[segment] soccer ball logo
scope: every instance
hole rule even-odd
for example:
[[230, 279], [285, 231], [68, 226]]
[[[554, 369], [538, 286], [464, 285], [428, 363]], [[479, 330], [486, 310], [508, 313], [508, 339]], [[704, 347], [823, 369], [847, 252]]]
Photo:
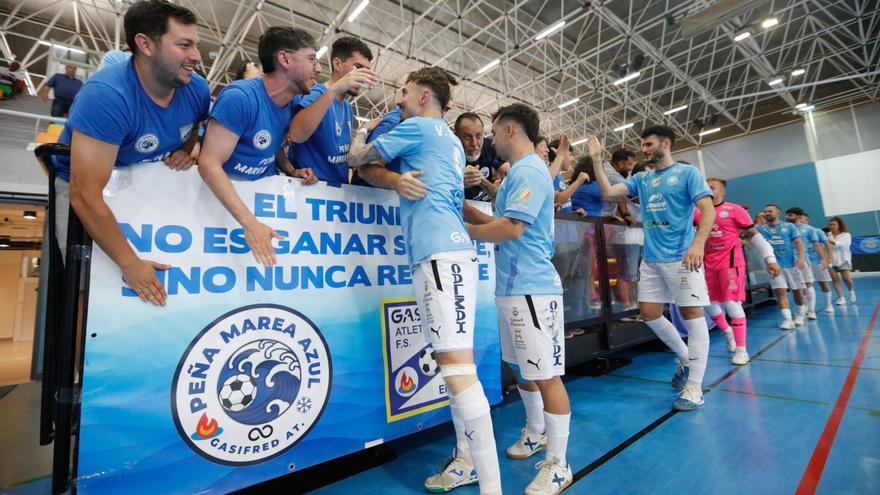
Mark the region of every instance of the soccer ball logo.
[[227, 379], [220, 391], [219, 396], [222, 407], [228, 411], [237, 412], [243, 410], [254, 401], [256, 397], [257, 389], [249, 375], [243, 374], [238, 374]]
[[434, 376], [439, 370], [439, 366], [435, 359], [435, 351], [429, 346], [422, 350], [419, 355], [419, 369], [427, 376]]

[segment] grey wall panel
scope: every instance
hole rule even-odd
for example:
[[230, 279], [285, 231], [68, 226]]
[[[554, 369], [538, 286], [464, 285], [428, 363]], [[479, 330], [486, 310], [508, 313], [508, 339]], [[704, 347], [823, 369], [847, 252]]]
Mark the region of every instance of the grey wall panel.
[[807, 145], [803, 124], [797, 123], [776, 128], [704, 147], [703, 152], [707, 175], [714, 175], [726, 178], [735, 178], [804, 163], [811, 162]]
[[843, 110], [827, 113], [814, 114], [814, 120], [817, 139], [817, 153], [819, 159], [826, 159], [860, 152], [855, 124], [850, 109], [847, 108]]
[[856, 106], [853, 110], [855, 114], [863, 151], [867, 151], [880, 148], [880, 105], [879, 103]]

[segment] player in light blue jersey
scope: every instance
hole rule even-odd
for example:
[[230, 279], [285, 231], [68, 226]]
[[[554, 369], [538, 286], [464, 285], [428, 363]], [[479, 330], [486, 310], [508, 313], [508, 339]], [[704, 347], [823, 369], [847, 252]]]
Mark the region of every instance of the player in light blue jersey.
[[540, 124], [537, 112], [523, 104], [515, 104], [499, 109], [493, 117], [493, 132], [495, 147], [500, 157], [512, 165], [497, 194], [494, 217], [477, 212], [471, 215], [469, 229], [472, 238], [497, 244], [496, 265], [496, 300], [503, 359], [517, 371], [520, 379], [519, 390], [526, 408], [527, 424], [517, 442], [507, 449], [507, 456], [516, 459], [526, 459], [546, 447], [547, 455], [538, 474], [525, 490], [528, 495], [556, 495], [569, 486], [574, 478], [566, 457], [571, 411], [568, 396], [561, 378], [565, 373], [564, 321], [561, 280], [552, 263], [554, 244], [554, 192], [550, 172], [546, 164], [534, 151]]
[[204, 181], [238, 223], [243, 227], [246, 241], [257, 261], [268, 266], [275, 265], [276, 257], [271, 241], [282, 236], [258, 220], [237, 194], [230, 177], [246, 180], [253, 180], [276, 173], [275, 166], [276, 156], [284, 141], [292, 113], [292, 101], [295, 96], [309, 91], [313, 79], [320, 69], [315, 54], [314, 39], [304, 31], [288, 27], [271, 27], [259, 38], [258, 53], [263, 69], [263, 77], [233, 83], [218, 97], [207, 129], [199, 162], [199, 171]]
[[[703, 404], [702, 383], [708, 358], [709, 334], [702, 308], [710, 303], [704, 272], [704, 245], [716, 218], [710, 188], [697, 168], [673, 160], [670, 151], [675, 139], [674, 130], [665, 126], [653, 126], [642, 131], [642, 151], [653, 170], [635, 174], [621, 184], [611, 184], [604, 166], [593, 167], [604, 198], [609, 199], [638, 196], [642, 207], [642, 220], [644, 228], [644, 255], [639, 271], [638, 297], [642, 316], [654, 333], [676, 353], [679, 362], [671, 384], [682, 392], [672, 407], [678, 410], [693, 410]], [[684, 343], [673, 324], [662, 315], [665, 303], [674, 303], [678, 306], [688, 333], [688, 343]], [[588, 144], [590, 154], [597, 163], [602, 163], [604, 150], [597, 138], [591, 137]], [[700, 221], [696, 233], [693, 227], [694, 205], [700, 210]]]
[[[402, 110], [397, 106], [387, 112], [381, 117], [376, 125], [369, 133], [366, 142], [368, 144], [372, 143], [381, 136], [389, 132], [401, 122], [401, 114]], [[361, 167], [354, 172], [351, 183], [355, 185], [359, 185], [367, 187], [376, 187], [360, 175], [366, 171], [369, 167]], [[386, 168], [392, 172], [399, 174], [400, 168], [400, 161], [399, 158], [385, 165]]]
[[291, 124], [290, 133], [292, 142], [288, 151], [288, 157], [296, 168], [312, 168], [319, 180], [337, 184], [349, 182], [349, 168], [347, 162], [347, 155], [351, 143], [354, 117], [352, 106], [347, 98], [359, 95], [361, 91], [380, 82], [370, 67], [373, 56], [369, 47], [358, 38], [347, 36], [336, 40], [331, 47], [331, 75], [326, 84], [315, 84], [310, 91], [296, 100], [296, 114]]
[[[794, 224], [780, 221], [781, 211], [780, 206], [773, 204], [767, 204], [762, 214], [767, 223], [763, 225], [756, 225], [757, 229], [772, 246], [778, 263], [782, 270], [777, 276], [771, 278], [770, 284], [775, 293], [783, 318], [780, 328], [784, 330], [792, 329], [798, 326], [803, 326], [806, 309], [803, 292], [806, 286], [802, 276], [802, 271], [805, 267], [804, 244], [797, 228]], [[794, 320], [788, 302], [787, 291], [791, 290], [797, 309]]]
[[[823, 294], [825, 304], [823, 310], [824, 314], [834, 315], [835, 311], [832, 303], [833, 295], [831, 288], [831, 277], [829, 269], [832, 263], [831, 256], [832, 246], [823, 230], [814, 228], [820, 246], [815, 244], [810, 254], [810, 260], [814, 281], [819, 283]], [[810, 216], [806, 213], [802, 213], [799, 220], [801, 224], [810, 225]]]
[[488, 401], [477, 376], [473, 353], [473, 339], [477, 276], [477, 260], [463, 220], [464, 176], [465, 157], [463, 147], [442, 118], [451, 98], [451, 86], [456, 81], [446, 70], [431, 67], [418, 70], [408, 75], [400, 103], [403, 122], [371, 144], [365, 143], [370, 126], [358, 129], [349, 152], [349, 166], [356, 167], [379, 161], [389, 162], [400, 157], [400, 174], [384, 169], [389, 176], [421, 178], [421, 200], [406, 187], [401, 187], [401, 224], [413, 273], [412, 278], [418, 304], [423, 317], [422, 327], [428, 330], [428, 339], [435, 351], [441, 374], [447, 386], [457, 443], [453, 456], [438, 473], [425, 480], [425, 487], [431, 492], [446, 492], [458, 486], [479, 482], [481, 494], [501, 494], [500, 474]]
[[56, 164], [56, 234], [64, 254], [67, 239], [68, 207], [72, 207], [93, 239], [119, 267], [126, 282], [142, 300], [164, 306], [167, 295], [154, 270], [168, 269], [166, 265], [138, 258], [120, 229], [116, 218], [104, 199], [103, 192], [115, 168], [125, 168], [137, 163], [162, 160], [173, 170], [185, 170], [195, 162], [191, 154], [196, 143], [198, 123], [206, 118], [210, 102], [210, 92], [206, 80], [193, 72], [201, 60], [195, 15], [188, 9], [163, 1], [142, 1], [129, 6], [124, 19], [126, 40], [133, 54], [129, 61], [104, 69], [93, 76], [78, 93], [59, 141], [71, 146], [70, 160], [59, 159]]
[[[787, 222], [792, 223], [797, 227], [805, 248], [805, 266], [801, 273], [806, 286], [804, 293], [806, 309], [806, 319], [816, 320], [817, 316], [815, 311], [816, 303], [816, 294], [814, 286], [815, 275], [814, 265], [821, 265], [825, 257], [825, 245], [827, 238], [824, 233], [803, 221], [804, 213], [800, 207], [791, 207], [786, 212], [785, 218]], [[826, 282], [826, 310], [830, 308], [834, 312], [831, 303], [830, 285]], [[830, 273], [827, 280], [830, 281]]]

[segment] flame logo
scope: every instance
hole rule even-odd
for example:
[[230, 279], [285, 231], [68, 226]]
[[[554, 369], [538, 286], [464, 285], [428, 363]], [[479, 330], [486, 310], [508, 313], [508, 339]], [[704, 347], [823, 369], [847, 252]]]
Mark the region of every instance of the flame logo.
[[399, 388], [401, 392], [409, 392], [413, 388], [414, 384], [413, 380], [405, 373], [404, 373], [401, 379]]
[[209, 418], [206, 413], [203, 413], [196, 427], [196, 432], [191, 435], [191, 438], [195, 440], [200, 440], [212, 438], [220, 434], [223, 430], [220, 428], [216, 419]]

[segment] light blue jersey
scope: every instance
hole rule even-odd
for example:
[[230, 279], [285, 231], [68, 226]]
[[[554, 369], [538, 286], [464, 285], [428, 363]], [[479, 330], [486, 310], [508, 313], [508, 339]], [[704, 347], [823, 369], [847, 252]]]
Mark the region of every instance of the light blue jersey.
[[694, 206], [697, 201], [712, 194], [703, 176], [696, 167], [677, 162], [664, 169], [641, 172], [624, 181], [631, 197], [638, 196], [642, 207], [642, 219], [645, 235], [643, 260], [650, 262], [681, 262], [695, 235], [696, 231], [693, 224]]
[[463, 192], [463, 172], [465, 161], [465, 154], [459, 139], [452, 133], [442, 118], [416, 116], [405, 120], [389, 132], [379, 137], [373, 144], [386, 163], [400, 157], [400, 173], [420, 171], [425, 174], [419, 177], [428, 190], [426, 197], [416, 201], [400, 197], [402, 229], [407, 245], [410, 265], [419, 263], [438, 253], [473, 249], [462, 215]]
[[[119, 146], [114, 167], [124, 167], [143, 162], [151, 162], [163, 159], [182, 146], [196, 129], [194, 124], [207, 119], [210, 102], [210, 92], [207, 81], [197, 74], [193, 74], [191, 82], [175, 90], [170, 104], [164, 108], [155, 103], [146, 92], [141, 84], [135, 69], [133, 59], [129, 61], [108, 67], [94, 74], [78, 93], [70, 110], [69, 117], [59, 138], [59, 143], [70, 145], [74, 129], [98, 140]], [[61, 179], [70, 181], [69, 157], [60, 157], [55, 160], [56, 175]]]
[[773, 247], [774, 253], [778, 263], [783, 268], [791, 268], [795, 267], [797, 255], [797, 249], [795, 243], [795, 239], [801, 238], [798, 228], [793, 224], [786, 222], [781, 222], [774, 225], [767, 224], [763, 225], [756, 225], [757, 229]]
[[[351, 103], [346, 100], [340, 101], [334, 98], [332, 102], [315, 131], [306, 142], [291, 144], [288, 151], [288, 157], [297, 168], [311, 168], [319, 180], [334, 183], [349, 183], [349, 168], [347, 162], [348, 152], [351, 144], [353, 129], [352, 124], [354, 117]], [[325, 84], [315, 84], [310, 93], [296, 100], [298, 109], [305, 108], [312, 104], [328, 90]]]
[[277, 174], [275, 162], [277, 153], [285, 141], [293, 114], [293, 100], [283, 107], [276, 105], [267, 92], [262, 77], [236, 81], [227, 86], [219, 95], [211, 111], [211, 117], [240, 138], [233, 151], [223, 166], [224, 171], [233, 179], [246, 180], [255, 180]]
[[505, 217], [527, 223], [527, 227], [520, 238], [499, 244], [496, 259], [496, 296], [525, 295], [562, 295], [561, 281], [551, 261], [554, 250], [554, 195], [553, 184], [547, 166], [535, 153], [529, 153], [513, 163], [496, 196], [495, 218]]
[[809, 264], [817, 265], [821, 263], [822, 260], [815, 248], [814, 243], [818, 242], [824, 246], [827, 239], [827, 237], [823, 231], [808, 224], [801, 224], [797, 226], [801, 237], [805, 245], [805, 254]]

